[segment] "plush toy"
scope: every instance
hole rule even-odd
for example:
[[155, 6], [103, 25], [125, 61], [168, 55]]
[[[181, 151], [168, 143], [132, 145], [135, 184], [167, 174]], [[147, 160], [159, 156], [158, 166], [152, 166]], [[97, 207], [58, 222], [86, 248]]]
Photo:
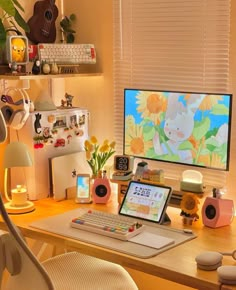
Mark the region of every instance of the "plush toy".
[[12, 61], [15, 62], [24, 62], [25, 58], [26, 49], [26, 45], [25, 41], [21, 38], [12, 38], [11, 42], [12, 52]]

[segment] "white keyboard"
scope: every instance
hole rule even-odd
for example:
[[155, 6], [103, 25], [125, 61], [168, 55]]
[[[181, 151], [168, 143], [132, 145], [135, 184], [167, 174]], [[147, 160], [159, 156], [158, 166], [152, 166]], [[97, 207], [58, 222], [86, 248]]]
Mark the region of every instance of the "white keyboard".
[[38, 45], [38, 56], [40, 61], [45, 61], [49, 63], [53, 63], [54, 62], [59, 65], [68, 65], [91, 64], [95, 64], [96, 62], [96, 55], [95, 48], [93, 44], [64, 44], [41, 43], [39, 44]]
[[77, 217], [72, 219], [71, 224], [72, 227], [75, 228], [104, 235], [122, 240], [128, 240], [133, 237], [140, 233], [144, 230], [145, 226], [141, 224], [141, 222], [117, 214], [107, 213], [101, 211], [86, 209]]

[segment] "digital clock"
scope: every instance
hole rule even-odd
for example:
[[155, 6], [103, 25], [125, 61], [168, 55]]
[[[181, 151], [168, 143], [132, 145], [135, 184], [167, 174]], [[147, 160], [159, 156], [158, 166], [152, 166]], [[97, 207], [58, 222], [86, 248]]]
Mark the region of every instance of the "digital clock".
[[129, 156], [121, 155], [117, 155], [115, 156], [114, 157], [114, 171], [120, 171], [124, 172], [128, 171], [132, 171], [133, 169], [134, 158]]

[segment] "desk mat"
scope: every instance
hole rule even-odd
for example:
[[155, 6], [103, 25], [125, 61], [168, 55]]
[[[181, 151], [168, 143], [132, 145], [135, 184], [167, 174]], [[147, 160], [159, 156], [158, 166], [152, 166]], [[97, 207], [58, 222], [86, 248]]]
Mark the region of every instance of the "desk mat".
[[170, 245], [160, 249], [156, 249], [148, 246], [138, 244], [128, 241], [124, 241], [93, 233], [77, 229], [70, 226], [70, 221], [74, 218], [78, 216], [83, 209], [78, 209], [72, 210], [59, 215], [54, 216], [39, 220], [30, 224], [30, 226], [36, 228], [49, 232], [57, 234], [91, 244], [127, 254], [141, 258], [149, 258], [161, 253], [169, 249], [177, 246], [192, 239], [196, 238], [195, 234], [184, 233], [182, 230], [178, 230], [173, 228], [162, 225], [150, 225], [150, 223], [145, 223], [146, 227], [145, 231], [151, 233], [169, 238], [174, 239], [174, 243]]

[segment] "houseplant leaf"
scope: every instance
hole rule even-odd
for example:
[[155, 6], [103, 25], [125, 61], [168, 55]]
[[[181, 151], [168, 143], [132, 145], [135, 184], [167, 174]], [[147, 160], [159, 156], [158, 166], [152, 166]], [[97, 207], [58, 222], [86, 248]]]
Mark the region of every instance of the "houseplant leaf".
[[[24, 9], [21, 5], [17, 0], [12, 0], [14, 2], [15, 7], [18, 7], [21, 11], [24, 12]], [[4, 0], [3, 0], [4, 1]], [[6, 1], [6, 0], [5, 1]]]
[[28, 25], [19, 13], [17, 9], [15, 11], [15, 16], [14, 18], [17, 23], [25, 32], [29, 32], [30, 30], [30, 29]]
[[0, 48], [4, 46], [6, 41], [6, 33], [5, 28], [3, 24], [1, 18], [0, 20]]
[[0, 0], [0, 8], [1, 8], [9, 15], [14, 17], [15, 15], [15, 8], [13, 2], [10, 0]]

